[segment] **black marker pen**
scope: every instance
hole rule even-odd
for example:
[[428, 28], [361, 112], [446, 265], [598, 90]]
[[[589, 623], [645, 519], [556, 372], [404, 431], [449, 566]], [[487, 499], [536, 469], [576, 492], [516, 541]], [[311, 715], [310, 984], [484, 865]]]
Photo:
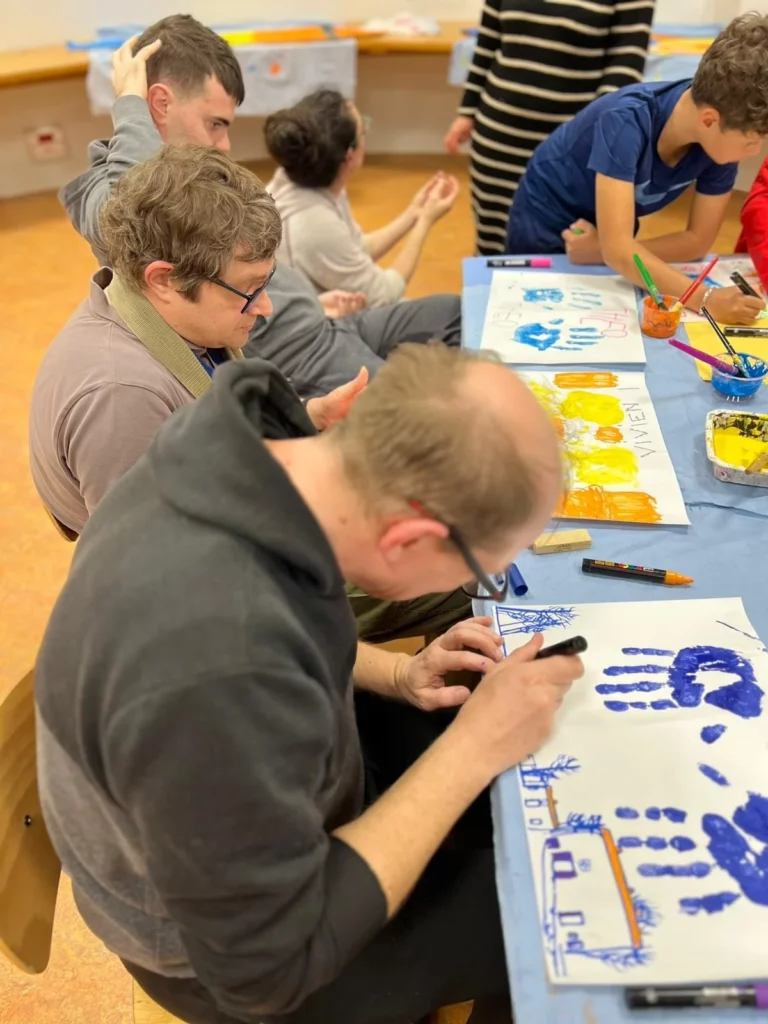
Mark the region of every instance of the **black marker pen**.
[[730, 276], [731, 280], [739, 289], [745, 295], [760, 299], [761, 297], [757, 291], [752, 287], [738, 271], [734, 271]]
[[571, 656], [580, 654], [587, 650], [588, 645], [586, 639], [582, 636], [577, 636], [559, 642], [541, 649], [534, 660], [556, 656]]
[[736, 985], [734, 986], [695, 986], [631, 988], [625, 991], [626, 1005], [631, 1009], [693, 1008], [724, 1008], [755, 1007], [761, 1009], [768, 1009], [768, 985]]
[[726, 337], [745, 338], [755, 337], [760, 338], [768, 337], [768, 328], [756, 328], [744, 327], [740, 328], [726, 327], [724, 333]]

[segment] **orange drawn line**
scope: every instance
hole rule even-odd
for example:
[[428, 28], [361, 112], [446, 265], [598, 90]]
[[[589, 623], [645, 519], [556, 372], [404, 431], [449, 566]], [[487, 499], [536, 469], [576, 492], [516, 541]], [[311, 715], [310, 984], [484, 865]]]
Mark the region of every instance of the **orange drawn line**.
[[630, 932], [633, 947], [639, 949], [642, 945], [642, 935], [637, 921], [632, 899], [620, 859], [619, 851], [608, 828], [602, 828], [601, 833], [608, 855], [614, 877], [617, 884], [627, 920]]
[[609, 443], [617, 443], [623, 441], [623, 435], [620, 429], [614, 426], [601, 426], [596, 431], [595, 435], [598, 440]]
[[618, 378], [616, 374], [604, 371], [600, 372], [578, 372], [556, 373], [553, 379], [556, 386], [561, 389], [565, 390], [579, 388], [612, 388], [618, 386]]
[[547, 799], [550, 816], [553, 828], [559, 827], [560, 823], [556, 807], [556, 803], [553, 792], [552, 787], [548, 786], [546, 789]]
[[658, 523], [662, 518], [657, 509], [655, 499], [646, 493], [639, 491], [607, 491], [596, 485], [585, 488], [569, 491], [562, 500], [555, 515], [563, 517], [641, 523]]

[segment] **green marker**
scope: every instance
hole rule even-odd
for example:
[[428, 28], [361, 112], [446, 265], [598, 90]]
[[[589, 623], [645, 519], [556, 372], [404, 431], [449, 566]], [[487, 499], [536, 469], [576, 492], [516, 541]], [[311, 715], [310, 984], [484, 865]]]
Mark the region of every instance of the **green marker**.
[[636, 252], [633, 256], [634, 261], [642, 277], [648, 291], [659, 309], [665, 311], [669, 311], [665, 303], [642, 260]]
[[585, 233], [583, 229], [577, 228], [572, 228], [571, 230], [573, 235], [579, 236], [584, 234]]

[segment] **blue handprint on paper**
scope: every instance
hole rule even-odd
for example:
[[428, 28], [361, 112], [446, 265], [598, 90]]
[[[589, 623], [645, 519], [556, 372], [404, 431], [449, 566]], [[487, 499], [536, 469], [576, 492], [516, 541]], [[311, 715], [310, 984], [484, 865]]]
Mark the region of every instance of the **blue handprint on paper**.
[[[768, 798], [750, 792], [747, 802], [735, 811], [731, 821], [717, 814], [705, 814], [702, 819], [702, 829], [709, 838], [708, 851], [719, 867], [730, 875], [746, 898], [755, 903], [768, 907]], [[757, 840], [758, 847], [754, 848], [749, 839]]]
[[523, 290], [523, 302], [538, 305], [545, 309], [568, 308], [576, 310], [588, 310], [600, 308], [603, 302], [601, 294], [597, 291], [578, 288], [574, 288], [567, 294], [558, 288], [531, 288]]
[[[595, 688], [597, 693], [603, 696], [617, 695], [663, 693], [657, 700], [604, 700], [604, 706], [610, 711], [623, 713], [632, 709], [660, 711], [699, 707], [703, 702], [746, 719], [761, 715], [764, 691], [757, 684], [754, 669], [750, 661], [740, 653], [726, 648], [703, 646], [682, 648], [679, 652], [647, 648], [622, 648], [622, 654], [632, 657], [638, 656], [667, 657], [674, 659], [670, 663], [656, 662], [611, 666], [603, 670], [603, 675], [614, 678], [624, 676], [634, 677], [630, 682], [600, 683]], [[737, 678], [706, 693], [706, 684], [698, 681], [699, 672], [717, 672]], [[650, 675], [653, 679], [636, 678]]]
[[543, 351], [551, 348], [557, 351], [563, 351], [574, 352], [593, 345], [602, 339], [602, 335], [597, 328], [576, 326], [568, 327], [566, 335], [563, 339], [563, 320], [552, 320], [546, 325], [539, 323], [522, 324], [514, 331], [514, 340], [519, 343]]

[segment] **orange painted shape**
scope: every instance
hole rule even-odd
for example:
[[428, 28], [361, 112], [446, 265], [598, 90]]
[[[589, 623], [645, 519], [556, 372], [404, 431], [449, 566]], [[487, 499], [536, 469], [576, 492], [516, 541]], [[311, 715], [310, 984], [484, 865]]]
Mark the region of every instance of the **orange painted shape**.
[[558, 815], [553, 791], [551, 786], [547, 786], [546, 791], [547, 799], [551, 822], [553, 828], [559, 827], [560, 823]]
[[618, 386], [618, 378], [616, 374], [604, 371], [588, 371], [582, 372], [555, 373], [554, 378], [554, 383], [559, 389], [567, 390], [581, 388], [612, 388]]
[[273, 77], [279, 75], [282, 71], [282, 65], [278, 62], [271, 64], [270, 73]]
[[655, 499], [646, 493], [639, 491], [616, 491], [608, 492], [598, 485], [569, 491], [561, 503], [556, 514], [563, 517], [639, 523], [657, 523], [662, 520], [657, 508]]
[[620, 429], [614, 426], [602, 426], [597, 429], [595, 436], [598, 440], [609, 443], [620, 443], [623, 439], [623, 435]]
[[629, 928], [633, 947], [638, 948], [642, 947], [642, 934], [637, 920], [631, 895], [621, 863], [618, 849], [609, 830], [603, 827], [601, 834], [608, 856], [611, 867], [619, 892]]
[[557, 435], [561, 441], [565, 438], [565, 423], [562, 417], [556, 416], [551, 419]]

